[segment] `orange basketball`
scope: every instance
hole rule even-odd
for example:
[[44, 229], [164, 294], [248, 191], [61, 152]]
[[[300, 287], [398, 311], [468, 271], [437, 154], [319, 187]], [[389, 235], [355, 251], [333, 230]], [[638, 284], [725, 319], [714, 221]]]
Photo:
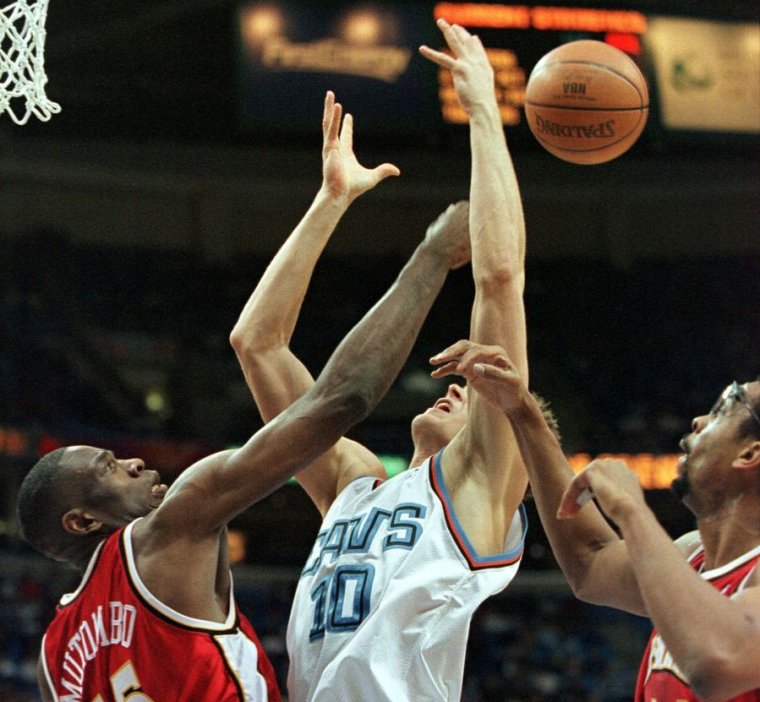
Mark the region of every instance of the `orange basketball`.
[[649, 107], [648, 89], [644, 76], [631, 58], [621, 51], [603, 42], [592, 40], [579, 40], [559, 46], [542, 57], [531, 73], [526, 87], [525, 114], [531, 131], [544, 148], [561, 159], [578, 164], [597, 164], [609, 161], [621, 155], [631, 147], [642, 133], [648, 117]]

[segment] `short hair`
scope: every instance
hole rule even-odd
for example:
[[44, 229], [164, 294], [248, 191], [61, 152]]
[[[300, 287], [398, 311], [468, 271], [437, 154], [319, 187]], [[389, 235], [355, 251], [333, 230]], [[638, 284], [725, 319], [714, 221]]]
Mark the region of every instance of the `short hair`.
[[[558, 420], [550, 408], [550, 403], [542, 396], [535, 392], [530, 392], [537, 403], [544, 419], [553, 434], [559, 443], [561, 443], [561, 437]], [[533, 501], [532, 485], [528, 483], [524, 496], [524, 500], [529, 502]]]
[[67, 509], [62, 498], [70, 492], [63, 488], [60, 464], [67, 447], [62, 447], [48, 453], [38, 460], [23, 480], [18, 494], [17, 513], [23, 538], [37, 550], [53, 558], [60, 557], [64, 545], [65, 537], [61, 524], [61, 518]]
[[536, 392], [531, 392], [531, 394], [536, 401], [538, 405], [543, 417], [557, 441], [561, 443], [561, 437], [558, 420], [557, 419], [550, 407], [550, 402]]

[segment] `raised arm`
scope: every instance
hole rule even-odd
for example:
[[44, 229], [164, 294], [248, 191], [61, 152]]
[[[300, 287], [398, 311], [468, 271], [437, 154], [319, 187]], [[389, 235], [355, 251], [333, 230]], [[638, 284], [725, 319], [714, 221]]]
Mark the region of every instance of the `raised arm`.
[[388, 291], [343, 340], [310, 390], [260, 430], [242, 448], [217, 454], [195, 464], [172, 486], [161, 507], [152, 515], [165, 521], [165, 528], [178, 537], [187, 529], [191, 538], [199, 539], [220, 529], [239, 512], [266, 496], [335, 443], [346, 431], [369, 414], [385, 393], [403, 364], [431, 306], [455, 260], [463, 264], [470, 257], [466, 231], [448, 229], [425, 237]]
[[422, 54], [451, 72], [459, 100], [468, 115], [471, 156], [470, 204], [470, 231], [472, 250], [472, 268], [476, 292], [473, 306], [470, 339], [482, 343], [503, 345], [527, 381], [527, 360], [525, 318], [522, 295], [524, 287], [525, 229], [522, 204], [516, 175], [508, 149], [495, 93], [493, 70], [480, 40], [460, 26], [439, 19], [438, 24], [451, 51], [451, 55], [433, 50], [424, 46], [420, 48]]
[[[525, 312], [523, 303], [525, 243], [525, 228], [518, 182], [508, 149], [495, 93], [493, 70], [480, 40], [461, 27], [438, 20], [451, 55], [422, 46], [420, 50], [423, 55], [451, 72], [459, 100], [468, 115], [471, 153], [470, 229], [475, 297], [472, 308], [470, 338], [481, 343], [498, 344], [507, 349], [526, 378], [528, 373]], [[511, 430], [502, 413], [476, 395], [468, 398], [468, 425], [451, 443], [444, 454], [443, 471], [459, 520], [481, 555], [501, 552], [505, 535], [527, 486], [527, 477], [522, 467]]]
[[[230, 336], [230, 340], [263, 419], [267, 423], [305, 393], [314, 383], [312, 375], [291, 350], [289, 345], [315, 265], [337, 224], [352, 202], [385, 178], [400, 173], [396, 167], [387, 163], [370, 170], [360, 165], [353, 151], [353, 118], [347, 113], [341, 127], [342, 110], [331, 91], [325, 97], [322, 125], [323, 133], [323, 183], [317, 195], [304, 217], [274, 257], [244, 308]], [[366, 448], [344, 437], [308, 467], [299, 472], [298, 479], [323, 515], [337, 493], [338, 485], [353, 475], [369, 474], [384, 478], [385, 474], [380, 460]]]

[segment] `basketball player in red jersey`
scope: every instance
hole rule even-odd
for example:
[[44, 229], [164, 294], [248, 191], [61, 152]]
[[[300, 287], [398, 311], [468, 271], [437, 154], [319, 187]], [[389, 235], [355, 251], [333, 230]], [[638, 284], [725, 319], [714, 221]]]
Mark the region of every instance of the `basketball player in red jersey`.
[[[655, 625], [640, 668], [635, 702], [760, 702], [760, 381], [729, 384], [708, 413], [694, 418], [691, 432], [679, 442], [684, 454], [672, 488], [696, 517], [698, 529], [672, 542], [647, 505], [637, 477], [622, 460], [597, 459], [576, 476], [567, 463], [560, 446], [504, 350], [460, 341], [434, 358], [436, 378], [453, 373], [464, 375], [475, 389], [503, 409], [512, 423], [528, 472], [539, 514], [556, 556], [575, 594], [583, 600], [650, 617]], [[606, 523], [602, 511], [619, 527], [621, 538]], [[595, 502], [582, 507], [593, 496]]]
[[[428, 233], [387, 294], [345, 338], [310, 391], [238, 449], [215, 453], [190, 466], [169, 489], [139, 458], [119, 459], [109, 450], [86, 446], [69, 446], [47, 454], [30, 471], [20, 489], [18, 512], [24, 535], [35, 548], [53, 559], [69, 562], [84, 573], [77, 591], [63, 598], [43, 640], [39, 668], [39, 683], [44, 702], [279, 702], [273, 671], [252, 629], [234, 605], [225, 526], [235, 516], [270, 493], [337, 441], [352, 425], [364, 418], [384, 394], [406, 357], [424, 319], [450, 268], [465, 264], [470, 254], [467, 230], [449, 229]], [[339, 139], [340, 109], [337, 105], [328, 116], [325, 137], [328, 149]], [[393, 173], [393, 167], [382, 166], [370, 173], [378, 180]]]

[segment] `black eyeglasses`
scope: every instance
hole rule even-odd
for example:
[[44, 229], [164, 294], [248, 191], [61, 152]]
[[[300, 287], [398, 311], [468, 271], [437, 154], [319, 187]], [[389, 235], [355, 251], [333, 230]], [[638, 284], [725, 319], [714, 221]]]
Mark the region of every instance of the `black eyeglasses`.
[[756, 423], [760, 426], [760, 418], [750, 403], [743, 388], [737, 381], [733, 381], [720, 396], [711, 409], [710, 414], [715, 415], [721, 412], [726, 402], [734, 399], [739, 401], [749, 412]]

